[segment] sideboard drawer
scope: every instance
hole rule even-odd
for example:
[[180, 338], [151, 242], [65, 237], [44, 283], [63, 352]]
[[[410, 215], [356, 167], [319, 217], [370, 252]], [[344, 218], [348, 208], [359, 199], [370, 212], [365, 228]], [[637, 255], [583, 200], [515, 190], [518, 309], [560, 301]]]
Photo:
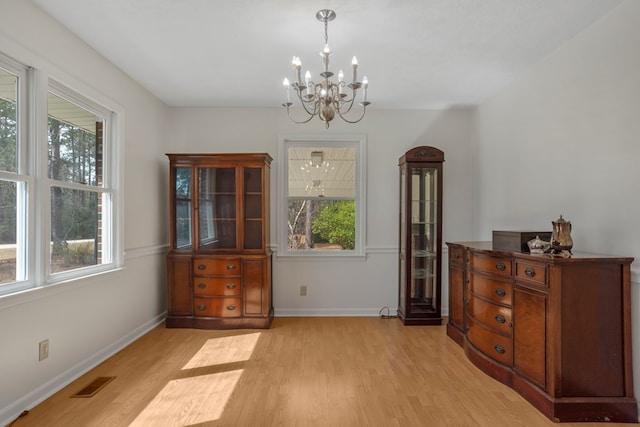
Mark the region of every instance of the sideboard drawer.
[[512, 287], [511, 283], [495, 280], [477, 275], [473, 275], [470, 279], [470, 291], [475, 294], [484, 298], [506, 305], [511, 306], [512, 302]]
[[453, 245], [449, 247], [449, 258], [450, 262], [463, 264], [464, 262], [464, 250], [462, 247]]
[[546, 265], [539, 264], [527, 262], [526, 261], [516, 260], [516, 278], [534, 282], [546, 286], [547, 284], [547, 270]]
[[471, 319], [468, 319], [468, 325], [467, 338], [475, 347], [492, 359], [506, 366], [512, 366], [513, 362], [513, 358], [512, 339], [489, 330], [485, 328]]
[[512, 336], [512, 309], [507, 307], [496, 305], [486, 301], [476, 298], [471, 298], [469, 302], [467, 313], [476, 320], [489, 328], [509, 336]]
[[511, 257], [495, 256], [480, 254], [471, 254], [470, 264], [473, 269], [496, 275], [505, 276], [512, 276], [512, 262]]
[[218, 258], [194, 258], [193, 265], [193, 270], [195, 275], [225, 275], [236, 276], [240, 275], [240, 258]]
[[196, 277], [194, 279], [194, 295], [199, 296], [241, 296], [241, 281], [239, 277]]
[[242, 313], [241, 298], [226, 297], [224, 298], [196, 298], [194, 300], [194, 312], [196, 316], [203, 317], [240, 317]]

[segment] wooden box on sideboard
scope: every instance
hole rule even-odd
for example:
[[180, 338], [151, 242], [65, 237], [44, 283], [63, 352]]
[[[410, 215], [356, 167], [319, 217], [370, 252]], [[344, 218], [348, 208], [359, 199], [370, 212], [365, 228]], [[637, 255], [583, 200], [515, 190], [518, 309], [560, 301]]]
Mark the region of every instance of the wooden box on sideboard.
[[519, 252], [528, 253], [529, 249], [527, 245], [527, 242], [539, 236], [543, 241], [549, 241], [552, 233], [551, 231], [495, 231], [494, 229], [492, 238], [493, 250], [500, 250], [514, 252]]

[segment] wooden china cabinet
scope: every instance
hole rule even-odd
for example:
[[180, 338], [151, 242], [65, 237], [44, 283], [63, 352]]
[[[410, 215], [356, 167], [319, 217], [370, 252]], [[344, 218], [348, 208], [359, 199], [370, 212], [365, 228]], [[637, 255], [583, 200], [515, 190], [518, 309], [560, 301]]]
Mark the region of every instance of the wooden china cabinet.
[[435, 147], [420, 146], [407, 151], [399, 160], [400, 183], [399, 254], [399, 297], [398, 316], [405, 325], [438, 325], [442, 324], [441, 305], [442, 202], [442, 170], [444, 159], [444, 153]]
[[271, 155], [264, 153], [244, 154], [167, 154], [170, 161], [170, 250], [167, 257], [168, 307], [166, 326], [208, 329], [268, 328], [273, 318], [271, 273], [272, 265], [269, 243], [269, 196]]

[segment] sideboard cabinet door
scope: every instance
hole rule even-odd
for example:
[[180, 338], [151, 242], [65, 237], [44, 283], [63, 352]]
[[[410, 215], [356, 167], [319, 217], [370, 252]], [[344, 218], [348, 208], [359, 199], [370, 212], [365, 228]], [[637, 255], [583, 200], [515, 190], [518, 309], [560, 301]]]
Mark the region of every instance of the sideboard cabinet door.
[[546, 334], [545, 314], [547, 310], [547, 299], [546, 295], [515, 286], [513, 290], [513, 307], [514, 317], [513, 322], [514, 370], [526, 377], [542, 389], [546, 390]]

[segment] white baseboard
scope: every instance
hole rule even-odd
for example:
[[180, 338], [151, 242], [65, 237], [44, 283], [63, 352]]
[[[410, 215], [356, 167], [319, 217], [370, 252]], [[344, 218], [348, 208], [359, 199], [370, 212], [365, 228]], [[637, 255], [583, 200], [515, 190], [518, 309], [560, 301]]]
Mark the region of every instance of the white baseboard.
[[[331, 308], [321, 309], [314, 309], [304, 308], [300, 309], [296, 308], [289, 309], [283, 308], [285, 309], [275, 309], [275, 317], [375, 317], [379, 316], [379, 312], [380, 308], [362, 309], [335, 309]], [[396, 309], [393, 309], [391, 314], [395, 314]]]
[[43, 384], [5, 408], [0, 409], [0, 426], [8, 425], [15, 419], [25, 410], [31, 409], [98, 365], [129, 345], [164, 321], [167, 313], [162, 314], [143, 324], [118, 340], [81, 362]]
[[[357, 309], [289, 309], [283, 308], [285, 309], [275, 309], [275, 317], [376, 317], [380, 316], [381, 308]], [[389, 312], [385, 307], [383, 314], [393, 315], [397, 315], [397, 308], [389, 308]], [[448, 316], [448, 309], [444, 309], [441, 316], [445, 317]]]

